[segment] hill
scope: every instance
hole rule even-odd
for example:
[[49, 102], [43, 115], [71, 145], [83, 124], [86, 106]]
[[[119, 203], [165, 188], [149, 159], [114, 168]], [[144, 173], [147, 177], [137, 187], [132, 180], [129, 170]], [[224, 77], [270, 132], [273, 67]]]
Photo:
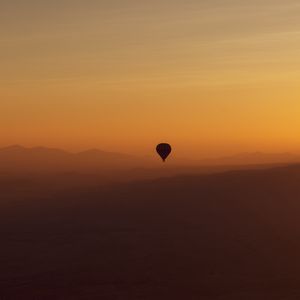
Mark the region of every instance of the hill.
[[69, 299], [205, 299], [213, 300], [259, 299], [298, 299], [300, 292], [300, 264], [298, 259], [300, 248], [300, 225], [299, 221], [300, 205], [300, 165], [264, 170], [245, 170], [206, 175], [192, 175], [103, 186], [83, 187], [53, 193], [50, 184], [43, 189], [39, 186], [28, 188], [26, 181], [11, 182], [11, 188], [1, 189], [0, 228], [3, 242], [0, 251], [1, 274], [0, 289], [3, 297], [50, 299], [56, 298]]
[[2, 172], [23, 172], [27, 173], [42, 172], [64, 172], [68, 171], [93, 172], [98, 171], [100, 172], [113, 169], [121, 169], [141, 166], [147, 164], [147, 160], [124, 154], [108, 152], [94, 149], [78, 153], [71, 153], [63, 150], [41, 147], [26, 148], [21, 146], [16, 145], [0, 149], [0, 163]]
[[291, 153], [271, 153], [255, 152], [251, 153], [250, 151], [245, 153], [240, 153], [235, 155], [212, 159], [201, 160], [199, 163], [203, 165], [226, 165], [230, 166], [235, 165], [257, 165], [268, 164], [289, 163], [293, 163], [300, 162], [300, 155]]
[[0, 148], [0, 174], [6, 173], [25, 174], [56, 174], [70, 172], [82, 174], [86, 174], [97, 173], [100, 177], [110, 179], [119, 179], [156, 178], [164, 176], [173, 176], [177, 174], [196, 173], [207, 173], [216, 172], [233, 169], [267, 167], [278, 164], [288, 164], [300, 161], [300, 156], [287, 153], [278, 154], [252, 153], [245, 153], [232, 156], [214, 159], [200, 160], [201, 161], [178, 158], [175, 153], [166, 164], [162, 164], [161, 160], [155, 154], [151, 157], [130, 155], [121, 153], [108, 152], [97, 149], [91, 149], [77, 153], [71, 153], [63, 150], [44, 147], [39, 147], [27, 148], [17, 145], [8, 147]]

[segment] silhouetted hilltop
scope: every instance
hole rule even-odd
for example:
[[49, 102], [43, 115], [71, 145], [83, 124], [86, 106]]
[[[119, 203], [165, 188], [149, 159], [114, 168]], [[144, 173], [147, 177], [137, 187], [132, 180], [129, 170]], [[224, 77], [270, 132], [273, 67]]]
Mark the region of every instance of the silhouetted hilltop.
[[92, 149], [74, 154], [74, 160], [80, 165], [84, 168], [84, 167], [92, 170], [97, 168], [104, 168], [109, 169], [111, 168], [116, 169], [133, 168], [139, 166], [145, 165], [149, 162], [147, 160], [136, 156], [125, 154], [112, 152], [108, 152], [97, 149]]
[[289, 153], [268, 153], [256, 152], [252, 153], [248, 152], [246, 153], [242, 153], [235, 155], [213, 159], [207, 159], [200, 162], [205, 165], [250, 165], [257, 164], [255, 165], [264, 164], [290, 163], [300, 162], [300, 155]]
[[196, 161], [181, 159], [172, 156], [164, 165], [154, 151], [152, 157], [143, 157], [119, 153], [108, 152], [97, 149], [92, 149], [76, 153], [72, 153], [62, 150], [53, 148], [41, 147], [26, 148], [18, 145], [12, 146], [0, 149], [0, 174], [9, 172], [14, 173], [59, 173], [63, 172], [90, 173], [97, 173], [110, 178], [115, 177], [132, 179], [143, 178], [154, 178], [168, 176], [185, 173], [206, 173], [223, 171], [227, 169], [252, 168], [261, 167], [274, 164], [285, 164], [300, 161], [299, 156], [287, 153], [280, 154], [246, 153], [224, 158]]
[[88, 149], [90, 150], [83, 151], [76, 154], [77, 157], [83, 157], [99, 159], [105, 159], [109, 158], [114, 159], [136, 159], [136, 157], [132, 155], [125, 154], [112, 152], [108, 152], [97, 149]]
[[26, 148], [21, 146], [16, 145], [0, 149], [0, 164], [2, 172], [33, 172], [50, 171], [54, 172], [71, 171], [99, 171], [109, 169], [120, 169], [132, 167], [132, 168], [148, 164], [147, 160], [140, 158], [124, 154], [107, 152], [95, 149], [85, 151], [78, 153], [71, 153], [63, 150], [41, 147]]

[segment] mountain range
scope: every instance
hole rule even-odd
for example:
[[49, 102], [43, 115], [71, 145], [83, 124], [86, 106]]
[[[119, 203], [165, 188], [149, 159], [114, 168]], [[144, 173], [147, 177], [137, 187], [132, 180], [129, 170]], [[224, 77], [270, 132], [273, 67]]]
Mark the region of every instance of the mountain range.
[[159, 158], [154, 153], [153, 157], [137, 156], [114, 152], [108, 152], [97, 149], [91, 149], [76, 153], [69, 152], [59, 149], [43, 147], [38, 147], [28, 148], [18, 145], [0, 148], [0, 172], [41, 172], [45, 171], [60, 172], [68, 172], [72, 171], [81, 172], [108, 172], [118, 170], [162, 169], [162, 171], [178, 169], [193, 168], [203, 168], [221, 166], [261, 165], [268, 164], [282, 164], [300, 162], [300, 155], [288, 153], [278, 153], [271, 154], [259, 152], [253, 153], [244, 153], [236, 155], [214, 159], [194, 160], [189, 160], [172, 158], [164, 165], [164, 169], [161, 168], [162, 164]]
[[43, 171], [92, 171], [112, 169], [120, 169], [132, 167], [137, 167], [141, 165], [141, 163], [145, 164], [146, 160], [142, 158], [137, 159], [133, 156], [119, 153], [107, 152], [96, 149], [92, 149], [76, 153], [69, 152], [59, 149], [53, 148], [39, 147], [27, 148], [17, 145], [0, 148], [0, 166], [2, 172], [13, 171], [24, 171], [28, 172]]

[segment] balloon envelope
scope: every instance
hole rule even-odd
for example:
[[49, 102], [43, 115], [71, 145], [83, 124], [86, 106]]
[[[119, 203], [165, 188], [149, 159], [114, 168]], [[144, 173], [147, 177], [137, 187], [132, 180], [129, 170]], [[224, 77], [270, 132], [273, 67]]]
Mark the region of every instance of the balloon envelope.
[[163, 161], [167, 160], [166, 159], [170, 154], [172, 150], [171, 146], [169, 144], [165, 143], [160, 143], [162, 144], [157, 145], [156, 150], [158, 154], [159, 154]]

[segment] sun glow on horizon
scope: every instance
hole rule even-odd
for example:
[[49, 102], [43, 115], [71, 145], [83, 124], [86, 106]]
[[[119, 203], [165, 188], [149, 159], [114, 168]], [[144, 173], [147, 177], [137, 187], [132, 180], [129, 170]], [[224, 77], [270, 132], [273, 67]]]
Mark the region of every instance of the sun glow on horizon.
[[300, 152], [300, 53], [300, 6], [298, 1], [256, 0], [249, 3], [241, 0], [229, 1], [201, 1], [191, 0], [184, 2], [167, 0], [150, 2], [130, 0], [116, 1], [90, 1], [86, 2], [62, 0], [58, 3], [12, 0], [1, 5], [0, 74], [0, 145], [16, 144], [52, 146], [72, 150], [98, 148], [120, 152], [148, 154], [159, 141], [167, 141], [176, 147], [180, 156], [194, 155], [198, 158], [248, 151], [283, 152], [287, 151]]

